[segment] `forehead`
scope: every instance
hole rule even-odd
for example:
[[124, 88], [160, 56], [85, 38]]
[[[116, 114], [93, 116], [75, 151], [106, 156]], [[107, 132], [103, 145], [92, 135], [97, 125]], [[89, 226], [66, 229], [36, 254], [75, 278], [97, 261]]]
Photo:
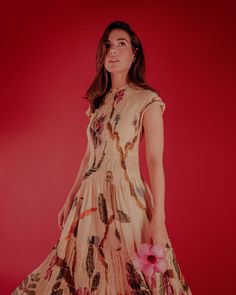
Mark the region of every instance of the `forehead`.
[[120, 39], [124, 40], [124, 39], [128, 41], [126, 42], [130, 42], [130, 38], [128, 33], [126, 31], [119, 29], [113, 29], [109, 34], [107, 40], [108, 41], [114, 42], [117, 41], [122, 40]]

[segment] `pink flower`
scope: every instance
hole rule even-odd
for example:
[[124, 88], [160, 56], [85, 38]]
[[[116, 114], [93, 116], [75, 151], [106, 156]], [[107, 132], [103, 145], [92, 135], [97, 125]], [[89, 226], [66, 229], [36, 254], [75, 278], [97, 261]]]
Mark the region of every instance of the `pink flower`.
[[166, 251], [164, 247], [164, 246], [157, 244], [154, 245], [149, 243], [144, 243], [139, 246], [137, 253], [134, 255], [132, 260], [135, 267], [141, 271], [143, 272], [151, 286], [151, 287], [155, 287], [155, 283], [154, 276], [156, 272], [162, 273], [162, 274], [167, 270], [168, 266], [166, 258]]
[[114, 99], [116, 102], [117, 103], [123, 99], [125, 91], [123, 90], [125, 89], [122, 89], [120, 90], [115, 94]]

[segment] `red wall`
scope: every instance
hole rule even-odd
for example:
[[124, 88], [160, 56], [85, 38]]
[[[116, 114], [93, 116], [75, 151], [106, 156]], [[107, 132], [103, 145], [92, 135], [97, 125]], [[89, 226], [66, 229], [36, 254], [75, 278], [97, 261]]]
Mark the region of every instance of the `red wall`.
[[[95, 74], [95, 53], [98, 40], [106, 25], [111, 21], [119, 19], [129, 22], [140, 37], [146, 54], [147, 80], [159, 89], [160, 95], [166, 104], [165, 120], [165, 147], [164, 156], [166, 183], [166, 212], [168, 229], [180, 266], [194, 294], [232, 294], [234, 278], [234, 266], [232, 262], [235, 250], [235, 175], [232, 164], [235, 159], [235, 89], [233, 85], [233, 74], [235, 70], [235, 8], [230, 1], [145, 1], [145, 5], [137, 2], [92, 2], [68, 1], [12, 1], [1, 9], [1, 49], [0, 162], [0, 211], [1, 241], [0, 245], [1, 261], [0, 275], [1, 279], [0, 295], [9, 294], [23, 278], [45, 258], [61, 233], [57, 225], [57, 215], [76, 176], [86, 145], [86, 135], [85, 130], [88, 120], [84, 113], [88, 103], [81, 99]], [[144, 157], [144, 142], [142, 142], [141, 154], [144, 177], [148, 178]]]

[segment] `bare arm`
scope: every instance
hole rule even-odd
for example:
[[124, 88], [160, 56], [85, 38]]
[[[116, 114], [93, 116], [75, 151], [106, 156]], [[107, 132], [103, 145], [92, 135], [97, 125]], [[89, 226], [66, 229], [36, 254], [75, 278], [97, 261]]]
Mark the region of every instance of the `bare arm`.
[[70, 203], [72, 203], [75, 196], [81, 184], [83, 177], [86, 166], [88, 162], [89, 156], [89, 147], [87, 143], [87, 146], [85, 154], [81, 162], [80, 167], [73, 185], [69, 193], [66, 201]]
[[143, 125], [145, 134], [145, 138], [146, 158], [149, 176], [151, 185], [151, 189], [153, 197], [154, 208], [153, 209], [152, 216], [156, 218], [160, 221], [164, 221], [165, 219], [164, 197], [165, 193], [165, 182], [163, 162], [164, 136], [164, 130], [162, 114], [161, 106], [157, 105], [156, 106], [146, 111], [143, 118]]

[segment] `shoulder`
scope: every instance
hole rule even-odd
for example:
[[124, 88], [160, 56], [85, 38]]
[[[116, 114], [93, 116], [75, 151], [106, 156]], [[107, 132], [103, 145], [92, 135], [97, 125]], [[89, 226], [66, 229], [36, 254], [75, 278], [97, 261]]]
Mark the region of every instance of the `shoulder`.
[[162, 98], [157, 94], [157, 92], [147, 89], [140, 88], [138, 89], [134, 89], [135, 93], [135, 100], [136, 104], [141, 112], [143, 113], [147, 111], [149, 109], [154, 107], [161, 106], [162, 112], [163, 113], [166, 108], [166, 105]]

